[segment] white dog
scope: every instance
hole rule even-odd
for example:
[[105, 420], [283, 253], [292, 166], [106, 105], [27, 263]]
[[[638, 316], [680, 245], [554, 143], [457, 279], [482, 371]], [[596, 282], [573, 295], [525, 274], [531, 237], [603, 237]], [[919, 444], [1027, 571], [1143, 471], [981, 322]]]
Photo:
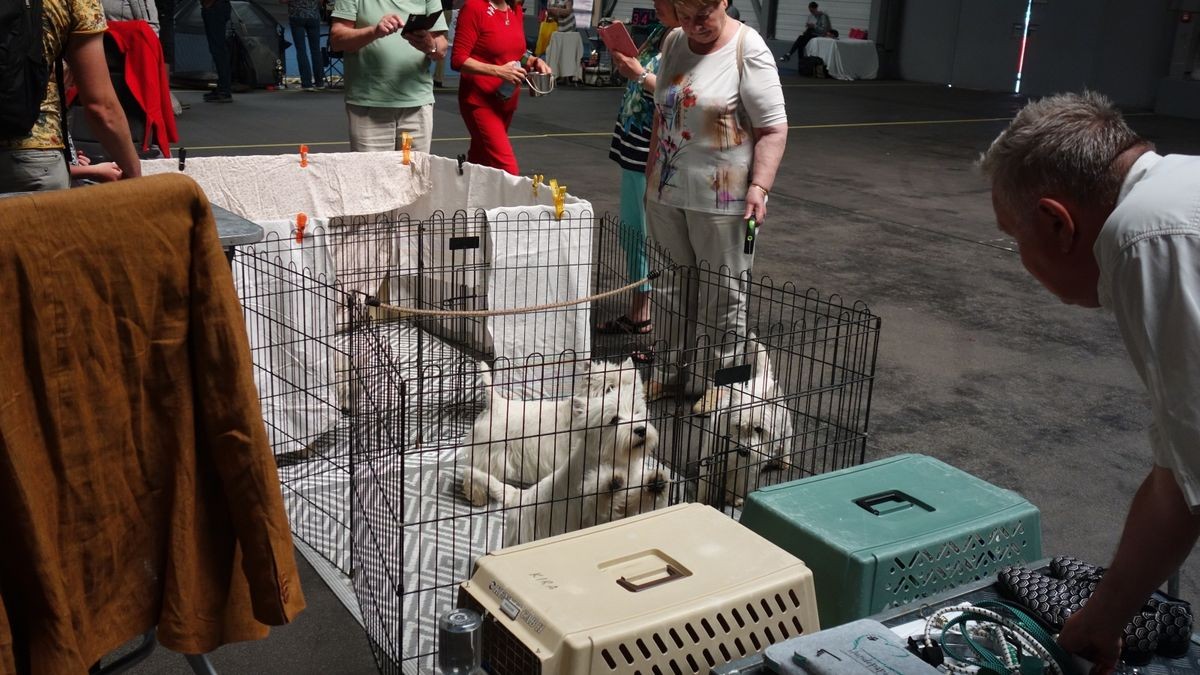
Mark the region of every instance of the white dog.
[[725, 500], [731, 500], [734, 506], [741, 506], [747, 492], [758, 487], [760, 474], [764, 467], [779, 463], [789, 456], [794, 440], [793, 416], [790, 410], [777, 400], [778, 384], [773, 375], [767, 349], [750, 335], [755, 345], [754, 376], [746, 382], [709, 389], [693, 409], [695, 413], [705, 415], [700, 446], [700, 479], [697, 498], [700, 502], [714, 504], [718, 503], [717, 482], [724, 482]]
[[[475, 469], [505, 482], [526, 485], [542, 480], [565, 462], [587, 426], [629, 423], [645, 418], [646, 407], [644, 386], [631, 358], [624, 363], [592, 362], [575, 384], [575, 395], [570, 398], [528, 401], [508, 399], [493, 386], [490, 369], [482, 363], [480, 377], [489, 394], [487, 406], [476, 419], [463, 450], [463, 460]], [[463, 491], [472, 504], [479, 506], [487, 502], [486, 484], [473, 480], [474, 473], [464, 473]], [[612, 398], [607, 404], [601, 399]]]
[[[668, 487], [674, 477], [650, 455], [658, 440], [658, 434], [653, 425], [646, 425], [644, 434], [639, 434], [630, 423], [588, 428], [581, 444], [564, 465], [534, 485], [523, 489], [506, 484], [474, 468], [467, 468], [473, 482], [487, 486], [488, 496], [502, 503], [506, 510], [505, 545], [510, 546], [576, 530], [663, 507], [667, 502]], [[611, 394], [603, 398], [610, 408], [615, 404]]]

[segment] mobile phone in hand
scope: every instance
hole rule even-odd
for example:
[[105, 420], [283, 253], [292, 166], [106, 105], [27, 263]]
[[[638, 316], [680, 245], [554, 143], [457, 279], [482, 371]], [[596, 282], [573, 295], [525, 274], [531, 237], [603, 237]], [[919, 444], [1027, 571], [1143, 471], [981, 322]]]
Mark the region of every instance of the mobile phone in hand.
[[424, 30], [425, 31], [432, 29], [442, 14], [443, 10], [439, 10], [431, 14], [425, 15], [410, 15], [404, 24], [400, 34], [403, 36], [415, 32]]

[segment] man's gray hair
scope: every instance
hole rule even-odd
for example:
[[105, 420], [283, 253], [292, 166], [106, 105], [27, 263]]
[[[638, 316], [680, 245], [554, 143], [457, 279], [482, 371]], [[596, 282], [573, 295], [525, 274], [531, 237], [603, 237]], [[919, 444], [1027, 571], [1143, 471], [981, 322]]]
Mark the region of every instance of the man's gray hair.
[[1021, 221], [1034, 209], [1038, 198], [1050, 195], [1072, 198], [1080, 203], [1110, 208], [1115, 204], [1124, 176], [1113, 167], [1114, 160], [1126, 150], [1146, 142], [1129, 128], [1121, 114], [1106, 97], [1090, 90], [1080, 94], [1072, 93], [1055, 95], [1027, 104], [979, 159], [980, 170], [991, 180], [994, 193], [1007, 211]]

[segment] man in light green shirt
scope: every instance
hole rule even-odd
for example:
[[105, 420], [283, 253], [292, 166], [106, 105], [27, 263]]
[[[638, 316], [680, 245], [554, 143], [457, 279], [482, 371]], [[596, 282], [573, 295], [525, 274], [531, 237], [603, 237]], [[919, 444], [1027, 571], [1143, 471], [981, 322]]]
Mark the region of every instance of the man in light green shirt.
[[413, 137], [413, 149], [428, 153], [432, 136], [433, 83], [429, 68], [432, 61], [440, 61], [448, 56], [447, 27], [445, 17], [440, 17], [430, 31], [415, 31], [405, 35], [397, 35], [410, 16], [426, 15], [441, 11], [441, 0], [336, 0], [331, 27], [331, 49], [346, 52], [345, 94], [352, 151], [385, 151], [401, 149], [402, 132], [407, 132]]

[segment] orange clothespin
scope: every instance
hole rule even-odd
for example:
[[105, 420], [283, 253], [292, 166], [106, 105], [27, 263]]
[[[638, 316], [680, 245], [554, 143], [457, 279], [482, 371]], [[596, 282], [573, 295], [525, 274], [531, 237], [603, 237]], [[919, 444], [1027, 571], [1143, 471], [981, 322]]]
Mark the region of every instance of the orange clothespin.
[[533, 199], [537, 199], [539, 192], [539, 187], [543, 184], [544, 176], [541, 174], [535, 174], [531, 177], [532, 181], [532, 195]]
[[556, 217], [560, 221], [564, 213], [564, 204], [567, 186], [558, 184], [557, 179], [551, 179], [549, 184], [553, 195]]
[[299, 146], [300, 158], [300, 166], [303, 168], [308, 166], [308, 149], [307, 145], [303, 144]]
[[296, 226], [294, 230], [296, 243], [299, 244], [303, 244], [304, 233], [307, 223], [307, 216], [303, 213], [298, 213], [296, 219]]
[[407, 132], [402, 132], [402, 140], [401, 145], [403, 153], [402, 163], [405, 165], [410, 165], [411, 160], [412, 136]]

